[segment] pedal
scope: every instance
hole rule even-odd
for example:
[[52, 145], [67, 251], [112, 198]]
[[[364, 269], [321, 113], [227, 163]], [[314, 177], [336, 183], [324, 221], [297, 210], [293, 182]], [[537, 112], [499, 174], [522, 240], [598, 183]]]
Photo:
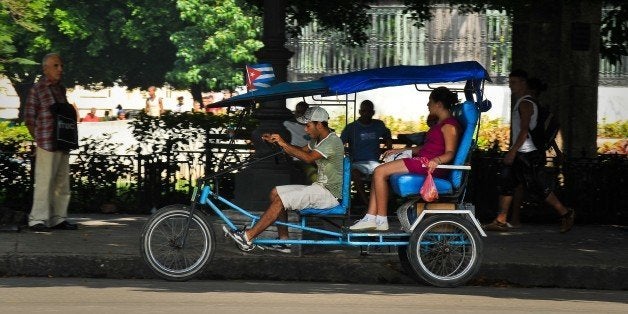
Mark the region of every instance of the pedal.
[[229, 238], [230, 237], [229, 235], [229, 231], [225, 225], [222, 226], [223, 231], [223, 235], [225, 238]]

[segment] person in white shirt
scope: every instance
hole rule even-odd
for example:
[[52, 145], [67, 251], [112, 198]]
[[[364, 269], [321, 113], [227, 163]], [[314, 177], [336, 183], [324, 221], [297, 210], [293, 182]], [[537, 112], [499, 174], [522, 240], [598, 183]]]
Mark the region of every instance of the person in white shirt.
[[164, 110], [163, 107], [163, 100], [161, 97], [157, 97], [155, 91], [156, 93], [156, 87], [151, 85], [148, 89], [149, 96], [146, 101], [146, 105], [145, 110], [146, 114], [153, 117], [160, 117]]

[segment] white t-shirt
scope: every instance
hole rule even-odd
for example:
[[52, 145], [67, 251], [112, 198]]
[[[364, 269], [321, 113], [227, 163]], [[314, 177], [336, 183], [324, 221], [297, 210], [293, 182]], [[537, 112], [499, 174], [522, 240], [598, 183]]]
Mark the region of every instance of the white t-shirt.
[[147, 103], [149, 108], [148, 115], [155, 117], [159, 117], [161, 113], [159, 104], [162, 98], [156, 97], [153, 98], [149, 98], [147, 99]]
[[[530, 95], [525, 95], [517, 100], [512, 112], [511, 119], [512, 119], [511, 126], [511, 137], [513, 144], [516, 139], [521, 131], [521, 117], [519, 112], [519, 108], [521, 101], [526, 100], [532, 103], [533, 107], [533, 113], [530, 120], [529, 126], [529, 130], [533, 130], [537, 126], [538, 109], [536, 103], [534, 103]], [[522, 146], [518, 149], [518, 153], [519, 152], [525, 153], [537, 150], [536, 146], [535, 146], [529, 133], [528, 132], [528, 136]]]

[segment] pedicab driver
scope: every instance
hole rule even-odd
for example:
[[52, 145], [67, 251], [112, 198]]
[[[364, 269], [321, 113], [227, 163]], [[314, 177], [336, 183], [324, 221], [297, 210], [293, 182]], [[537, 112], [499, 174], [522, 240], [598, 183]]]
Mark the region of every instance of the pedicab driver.
[[[318, 176], [317, 181], [310, 185], [289, 185], [277, 186], [270, 191], [270, 205], [256, 224], [247, 230], [228, 230], [225, 225], [223, 228], [228, 235], [235, 240], [240, 248], [244, 250], [249, 250], [253, 248], [252, 240], [278, 219], [282, 221], [287, 221], [287, 210], [300, 210], [306, 208], [329, 208], [339, 205], [338, 200], [341, 196], [344, 146], [341, 140], [328, 126], [329, 116], [325, 109], [318, 107], [309, 107], [303, 116], [296, 118], [299, 122], [305, 124], [305, 130], [311, 139], [309, 143], [302, 147], [292, 145], [284, 140], [279, 134], [264, 134], [262, 137], [265, 141], [279, 145], [286, 153], [307, 163], [316, 163]], [[288, 229], [284, 226], [277, 226], [280, 239], [288, 239]], [[290, 248], [275, 246], [277, 250], [288, 253]]]

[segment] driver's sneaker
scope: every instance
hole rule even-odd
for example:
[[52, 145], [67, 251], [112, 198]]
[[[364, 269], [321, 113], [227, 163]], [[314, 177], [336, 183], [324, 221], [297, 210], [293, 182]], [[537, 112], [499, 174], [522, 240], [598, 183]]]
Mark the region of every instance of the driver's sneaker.
[[364, 217], [353, 225], [349, 227], [350, 230], [355, 231], [368, 231], [375, 230], [377, 227], [375, 219], [369, 219], [365, 217]]
[[291, 246], [290, 244], [268, 244], [270, 245], [266, 245], [260, 246], [265, 249], [279, 252], [288, 254], [292, 253]]
[[236, 243], [239, 249], [243, 251], [250, 251], [254, 249], [255, 247], [256, 246], [252, 244], [252, 242], [246, 240], [246, 238], [244, 230], [231, 230], [227, 228], [228, 227], [223, 225], [223, 230], [225, 234], [232, 238]]

